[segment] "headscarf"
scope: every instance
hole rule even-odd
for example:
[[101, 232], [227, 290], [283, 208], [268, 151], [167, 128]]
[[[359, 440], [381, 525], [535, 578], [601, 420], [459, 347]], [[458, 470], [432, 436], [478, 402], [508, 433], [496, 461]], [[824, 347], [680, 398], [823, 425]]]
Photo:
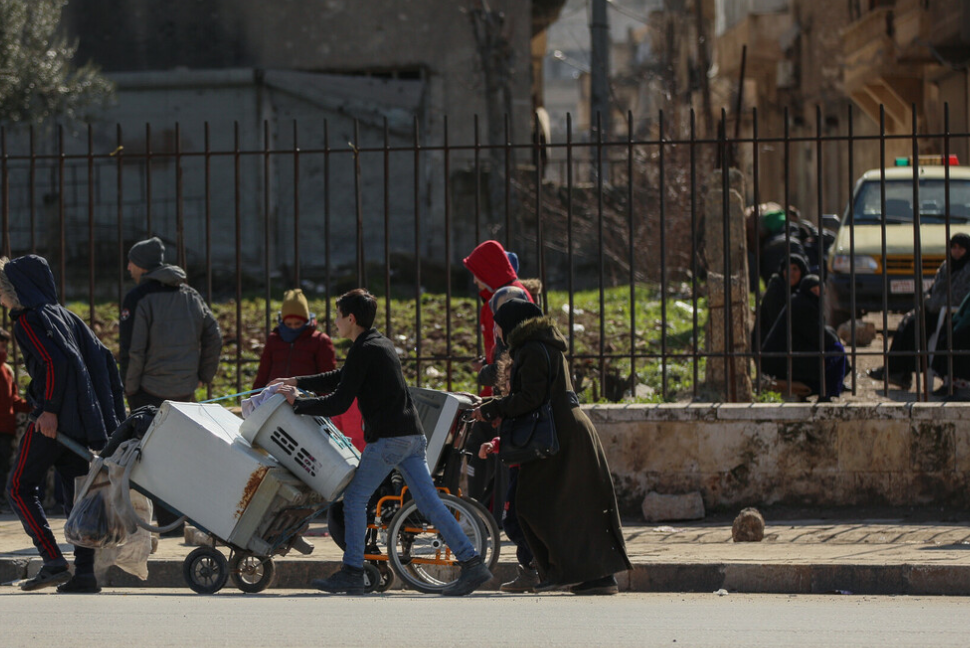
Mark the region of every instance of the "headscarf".
[[951, 259], [952, 266], [950, 271], [955, 272], [960, 271], [970, 260], [970, 235], [963, 233], [959, 233], [951, 236], [950, 245], [956, 244], [963, 248], [965, 252], [963, 256], [959, 259]]
[[541, 317], [543, 313], [540, 308], [528, 300], [515, 298], [507, 301], [498, 309], [494, 316], [495, 321], [502, 330], [503, 338], [507, 341], [510, 333], [521, 323], [526, 320]]

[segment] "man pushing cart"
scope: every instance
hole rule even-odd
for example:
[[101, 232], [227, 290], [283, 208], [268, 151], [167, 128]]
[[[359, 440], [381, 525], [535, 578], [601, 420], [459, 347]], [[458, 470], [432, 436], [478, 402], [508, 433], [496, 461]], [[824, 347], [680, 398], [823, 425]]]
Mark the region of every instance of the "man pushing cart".
[[[372, 327], [377, 311], [376, 299], [364, 289], [354, 289], [337, 299], [336, 327], [339, 334], [353, 342], [343, 368], [319, 375], [278, 379], [273, 382], [282, 384], [278, 391], [294, 406], [295, 413], [326, 416], [344, 413], [356, 397], [363, 417], [366, 446], [356, 473], [344, 493], [346, 548], [341, 569], [330, 577], [313, 581], [314, 587], [332, 593], [363, 594], [365, 590], [364, 565], [364, 542], [367, 528], [366, 509], [371, 496], [395, 467], [402, 473], [419, 510], [434, 524], [459, 560], [461, 572], [456, 582], [440, 592], [447, 596], [465, 596], [491, 579], [492, 575], [454, 517], [441, 502], [429, 471], [427, 460], [427, 441], [416, 409], [406, 386], [400, 363], [392, 343]], [[298, 388], [329, 394], [318, 398], [299, 398]]]

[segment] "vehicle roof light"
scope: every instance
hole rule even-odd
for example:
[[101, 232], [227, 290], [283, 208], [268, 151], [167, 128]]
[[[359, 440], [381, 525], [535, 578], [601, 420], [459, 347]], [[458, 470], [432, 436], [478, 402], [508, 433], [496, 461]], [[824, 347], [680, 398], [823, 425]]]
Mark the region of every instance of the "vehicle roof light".
[[[940, 166], [944, 165], [949, 166], [959, 166], [959, 161], [957, 155], [951, 153], [948, 157], [938, 154], [927, 154], [918, 156], [918, 161], [920, 166]], [[910, 156], [908, 158], [900, 157], [895, 157], [895, 166], [899, 167], [912, 166], [914, 157]]]

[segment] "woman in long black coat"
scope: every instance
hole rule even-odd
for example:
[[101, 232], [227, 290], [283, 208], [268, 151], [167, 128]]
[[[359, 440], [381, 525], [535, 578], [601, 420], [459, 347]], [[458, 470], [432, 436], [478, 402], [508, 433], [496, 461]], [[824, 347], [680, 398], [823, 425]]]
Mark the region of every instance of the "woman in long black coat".
[[549, 394], [561, 449], [555, 456], [521, 464], [515, 504], [520, 524], [534, 556], [541, 581], [535, 591], [547, 591], [567, 586], [576, 594], [612, 594], [618, 591], [615, 574], [632, 568], [626, 552], [612, 479], [605, 454], [594, 426], [582, 410], [574, 393], [564, 353], [568, 345], [551, 318], [545, 317], [539, 308], [527, 301], [514, 299], [505, 303], [495, 315], [496, 325], [508, 347], [513, 363], [509, 396], [484, 402], [472, 415], [479, 419], [492, 421], [525, 415], [537, 409]]

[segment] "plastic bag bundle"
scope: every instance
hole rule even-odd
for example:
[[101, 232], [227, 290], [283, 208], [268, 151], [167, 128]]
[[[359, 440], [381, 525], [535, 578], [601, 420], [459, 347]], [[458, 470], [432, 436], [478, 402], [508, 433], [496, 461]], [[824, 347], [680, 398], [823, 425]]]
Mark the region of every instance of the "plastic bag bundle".
[[[148, 579], [148, 558], [152, 551], [152, 534], [138, 525], [135, 530], [129, 533], [127, 541], [121, 546], [107, 546], [97, 549], [95, 553], [95, 573], [100, 581], [104, 581], [109, 567], [113, 565], [143, 581]], [[136, 491], [130, 490], [130, 498], [134, 514], [139, 515], [143, 520], [150, 521], [153, 513], [153, 508], [151, 500]]]
[[127, 539], [127, 532], [124, 524], [111, 500], [110, 483], [107, 478], [107, 474], [101, 471], [99, 464], [97, 474], [92, 481], [87, 478], [79, 478], [88, 481], [87, 488], [78, 491], [80, 498], [75, 504], [65, 524], [64, 531], [67, 541], [74, 545], [93, 548], [122, 545]]

